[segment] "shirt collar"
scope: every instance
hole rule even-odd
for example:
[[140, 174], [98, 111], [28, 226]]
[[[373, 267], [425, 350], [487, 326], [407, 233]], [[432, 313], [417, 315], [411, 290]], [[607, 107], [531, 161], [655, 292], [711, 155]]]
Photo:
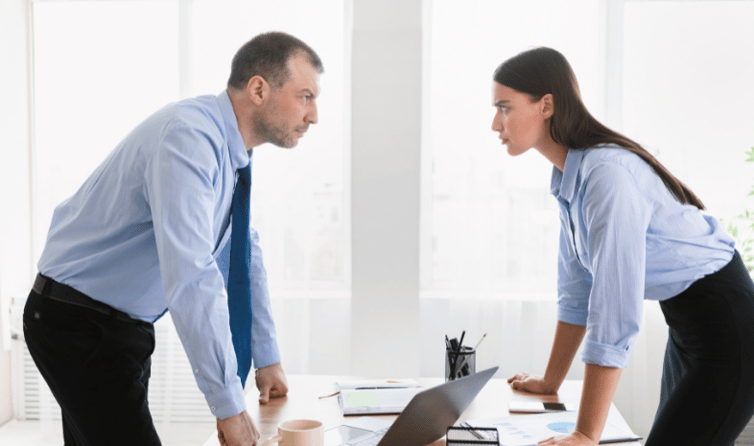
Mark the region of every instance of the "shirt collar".
[[584, 154], [583, 150], [570, 149], [568, 151], [563, 173], [557, 167], [553, 167], [551, 182], [551, 194], [570, 203], [574, 197], [579, 169]]
[[251, 162], [251, 152], [246, 150], [242, 137], [238, 128], [237, 118], [234, 112], [234, 111], [226, 89], [216, 97], [225, 125], [225, 131], [227, 136], [228, 148], [232, 165], [235, 171], [244, 167]]

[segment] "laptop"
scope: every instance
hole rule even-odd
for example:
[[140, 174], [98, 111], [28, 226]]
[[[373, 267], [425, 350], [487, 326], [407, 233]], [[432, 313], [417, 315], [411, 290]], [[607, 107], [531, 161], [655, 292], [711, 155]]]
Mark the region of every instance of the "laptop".
[[424, 446], [435, 441], [445, 435], [447, 427], [454, 424], [481, 390], [497, 371], [498, 366], [418, 392], [411, 400], [395, 421], [391, 422], [381, 419], [366, 417], [347, 422], [342, 425], [325, 432], [325, 446]]

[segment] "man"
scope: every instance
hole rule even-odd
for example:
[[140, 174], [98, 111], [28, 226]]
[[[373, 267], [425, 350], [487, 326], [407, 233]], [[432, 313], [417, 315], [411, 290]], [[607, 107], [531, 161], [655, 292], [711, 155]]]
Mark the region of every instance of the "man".
[[[241, 171], [251, 163], [252, 147], [269, 142], [288, 149], [295, 146], [311, 124], [317, 123], [316, 103], [322, 64], [317, 54], [303, 42], [282, 32], [259, 35], [243, 46], [234, 57], [227, 90], [216, 96], [202, 96], [168, 105], [141, 123], [123, 140], [74, 195], [56, 208], [47, 241], [38, 265], [40, 271], [24, 311], [24, 330], [30, 353], [61, 407], [65, 445], [160, 445], [147, 404], [147, 388], [155, 340], [152, 323], [169, 310], [199, 386], [217, 420], [218, 436], [222, 445], [255, 445], [260, 436], [247, 412], [242, 387], [250, 362], [245, 368], [236, 359], [235, 342], [250, 344], [261, 403], [286, 394], [288, 389], [279, 354], [258, 237], [244, 220], [236, 220], [245, 230], [232, 229], [236, 217], [234, 192]], [[233, 239], [242, 235], [248, 240], [242, 259], [246, 260], [245, 278], [251, 289], [240, 300], [251, 301], [250, 332], [231, 330], [237, 293], [226, 291], [234, 281]]]

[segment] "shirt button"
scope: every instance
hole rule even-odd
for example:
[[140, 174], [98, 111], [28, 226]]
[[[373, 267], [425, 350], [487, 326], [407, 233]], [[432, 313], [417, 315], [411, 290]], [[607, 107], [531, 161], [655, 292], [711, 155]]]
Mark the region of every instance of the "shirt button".
[[197, 370], [196, 368], [194, 371], [195, 374], [198, 374], [199, 372], [198, 368]]
[[212, 406], [211, 409], [211, 411], [214, 411], [212, 412], [216, 411], [216, 406]]

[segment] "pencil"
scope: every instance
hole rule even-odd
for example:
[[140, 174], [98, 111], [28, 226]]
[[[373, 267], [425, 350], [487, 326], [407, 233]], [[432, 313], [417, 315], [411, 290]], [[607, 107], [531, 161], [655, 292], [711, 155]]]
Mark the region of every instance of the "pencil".
[[[455, 370], [456, 374], [461, 370], [471, 356], [472, 355], [467, 355], [461, 363]], [[486, 332], [478, 342], [472, 351], [475, 352], [485, 337], [486, 337], [487, 333]]]

